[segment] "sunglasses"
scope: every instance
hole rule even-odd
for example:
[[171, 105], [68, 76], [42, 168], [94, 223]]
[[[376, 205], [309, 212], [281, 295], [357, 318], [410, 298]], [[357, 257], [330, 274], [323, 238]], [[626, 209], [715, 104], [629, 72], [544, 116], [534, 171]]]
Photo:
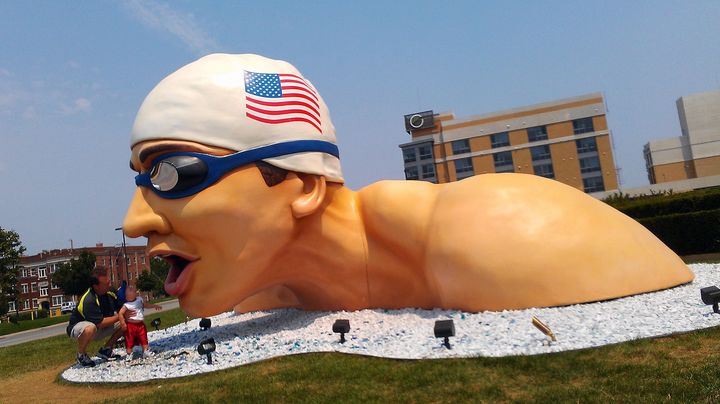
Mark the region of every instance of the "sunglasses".
[[150, 189], [159, 196], [166, 199], [177, 199], [193, 195], [216, 183], [223, 176], [230, 171], [247, 164], [264, 159], [304, 152], [323, 152], [339, 158], [339, 150], [335, 144], [323, 141], [311, 140], [300, 140], [274, 144], [223, 156], [216, 156], [193, 152], [173, 152], [161, 155], [153, 159], [150, 170], [140, 174], [135, 177], [136, 186], [143, 186]]

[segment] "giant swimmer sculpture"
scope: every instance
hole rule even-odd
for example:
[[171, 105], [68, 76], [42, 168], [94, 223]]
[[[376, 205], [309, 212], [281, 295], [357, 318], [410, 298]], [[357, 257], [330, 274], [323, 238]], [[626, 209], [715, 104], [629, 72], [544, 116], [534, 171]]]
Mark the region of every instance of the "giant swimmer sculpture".
[[313, 85], [289, 63], [253, 55], [214, 54], [202, 58], [169, 75], [154, 88], [140, 107], [132, 132], [131, 166], [137, 173], [137, 187], [122, 228], [131, 237], [147, 236], [149, 256], [165, 258], [173, 266], [165, 282], [166, 292], [179, 297], [181, 308], [192, 316], [210, 316], [234, 308], [237, 312], [290, 307], [311, 310], [354, 310], [368, 308], [442, 308], [478, 311], [564, 305], [608, 299], [673, 287], [693, 280], [693, 275], [679, 257], [637, 222], [599, 201], [563, 183], [527, 174], [485, 174], [448, 184], [437, 185], [419, 181], [380, 181], [356, 192], [344, 187], [333, 126], [326, 105]]

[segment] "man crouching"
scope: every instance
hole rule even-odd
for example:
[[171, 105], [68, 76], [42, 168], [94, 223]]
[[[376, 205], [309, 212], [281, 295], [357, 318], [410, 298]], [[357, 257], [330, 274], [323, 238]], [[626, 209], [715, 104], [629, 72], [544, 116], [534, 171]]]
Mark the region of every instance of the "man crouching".
[[108, 340], [96, 356], [108, 360], [112, 355], [113, 347], [118, 338], [122, 335], [124, 330], [119, 321], [118, 312], [122, 305], [116, 294], [110, 291], [110, 282], [106, 268], [99, 266], [92, 270], [90, 280], [90, 287], [82, 296], [77, 306], [72, 312], [67, 329], [67, 334], [73, 339], [78, 341], [77, 361], [81, 366], [90, 367], [96, 366], [94, 362], [88, 355], [86, 349], [91, 340], [100, 340], [109, 336]]

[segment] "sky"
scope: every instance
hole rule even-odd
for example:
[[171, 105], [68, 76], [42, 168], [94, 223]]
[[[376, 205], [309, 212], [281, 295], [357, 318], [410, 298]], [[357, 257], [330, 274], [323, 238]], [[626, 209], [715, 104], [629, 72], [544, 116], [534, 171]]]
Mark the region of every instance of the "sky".
[[[641, 147], [650, 140], [681, 136], [675, 102], [682, 95], [720, 89], [720, 1], [411, 1], [107, 1], [36, 1], [0, 0], [0, 228], [17, 230], [29, 255], [48, 249], [76, 247], [120, 244], [122, 237], [119, 230], [134, 189], [134, 173], [129, 170], [129, 135], [136, 113], [145, 96], [164, 76], [208, 53], [254, 53], [291, 62], [315, 85], [329, 106], [337, 136], [347, 186], [356, 190], [381, 179], [404, 179], [402, 155], [398, 145], [411, 140], [404, 130], [403, 115], [419, 111], [452, 112], [459, 118], [597, 92], [604, 94], [622, 189], [648, 185]], [[143, 238], [127, 242], [142, 245]]]

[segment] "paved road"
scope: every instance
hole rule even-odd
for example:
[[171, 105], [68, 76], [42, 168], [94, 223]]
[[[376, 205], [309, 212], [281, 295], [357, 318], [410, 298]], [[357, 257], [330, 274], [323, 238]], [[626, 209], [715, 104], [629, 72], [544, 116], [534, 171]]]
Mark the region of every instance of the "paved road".
[[[36, 329], [24, 331], [8, 335], [0, 336], [0, 348], [14, 345], [63, 334], [66, 332], [67, 322], [61, 323]], [[178, 308], [179, 306], [178, 300], [172, 300], [160, 303], [159, 303], [162, 307], [162, 311]], [[157, 311], [151, 309], [145, 313], [149, 314], [155, 313]]]

